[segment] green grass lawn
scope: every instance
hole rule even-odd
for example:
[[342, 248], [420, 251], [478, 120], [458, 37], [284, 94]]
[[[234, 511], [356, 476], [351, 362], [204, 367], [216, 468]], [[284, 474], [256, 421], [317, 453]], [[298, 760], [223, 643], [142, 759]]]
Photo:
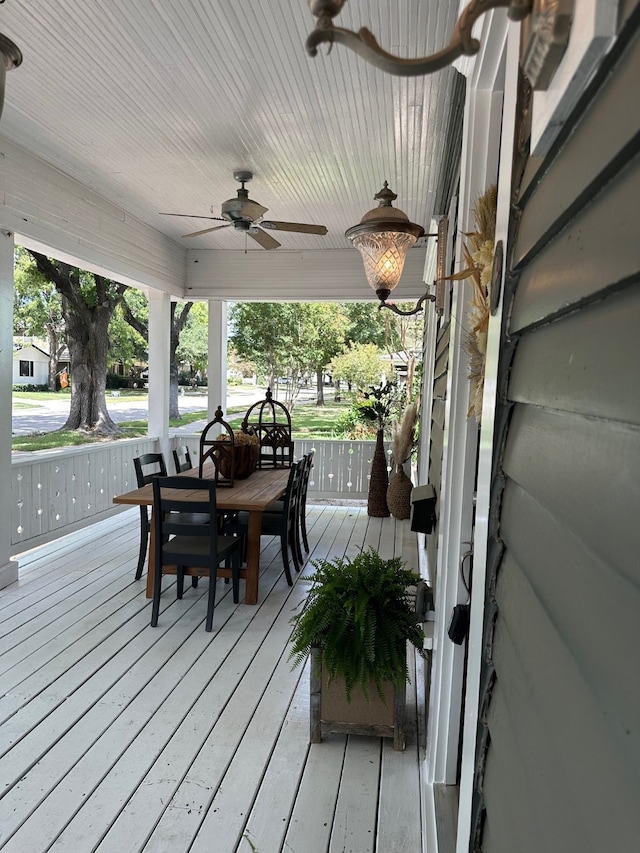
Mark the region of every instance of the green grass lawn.
[[[350, 408], [349, 402], [336, 403], [330, 402], [322, 408], [311, 404], [297, 404], [292, 414], [293, 439], [310, 439], [341, 437], [337, 433], [336, 420]], [[97, 439], [85, 436], [78, 432], [58, 430], [39, 435], [14, 436], [12, 443], [13, 450], [27, 452], [96, 443]], [[119, 422], [122, 434], [114, 438], [102, 439], [106, 441], [143, 436], [147, 435], [147, 420]], [[170, 420], [170, 428], [176, 428], [207, 419], [207, 410], [183, 413], [181, 420]], [[231, 407], [225, 417], [234, 427], [238, 427], [246, 409], [242, 407]], [[43, 392], [42, 396], [46, 399], [48, 395]], [[145, 394], [138, 399], [147, 399]]]

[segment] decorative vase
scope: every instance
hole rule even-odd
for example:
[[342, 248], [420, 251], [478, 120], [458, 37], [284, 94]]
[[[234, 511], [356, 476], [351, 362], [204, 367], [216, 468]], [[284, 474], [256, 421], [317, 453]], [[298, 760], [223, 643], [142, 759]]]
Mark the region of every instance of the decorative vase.
[[388, 473], [386, 457], [383, 440], [383, 429], [378, 429], [376, 437], [376, 445], [372, 463], [369, 485], [367, 512], [370, 517], [388, 517], [390, 513], [387, 504]]
[[397, 465], [396, 470], [390, 479], [386, 495], [388, 508], [391, 513], [396, 519], [401, 520], [410, 518], [410, 498], [413, 484], [401, 465]]

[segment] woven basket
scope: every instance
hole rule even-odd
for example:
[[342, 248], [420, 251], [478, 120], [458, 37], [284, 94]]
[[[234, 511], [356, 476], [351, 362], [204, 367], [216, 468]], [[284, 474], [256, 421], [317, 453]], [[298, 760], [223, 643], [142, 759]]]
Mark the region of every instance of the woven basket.
[[[234, 470], [233, 475], [234, 479], [242, 479], [246, 478], [256, 470], [260, 449], [258, 443], [247, 445], [234, 445], [233, 450], [233, 464]], [[231, 467], [230, 460], [226, 458], [221, 458], [219, 466], [220, 472], [223, 477], [227, 478], [231, 477]]]
[[413, 486], [411, 479], [406, 474], [401, 466], [397, 466], [396, 472], [390, 478], [386, 496], [388, 508], [394, 518], [400, 520], [409, 519], [411, 507], [410, 499]]
[[388, 517], [390, 513], [387, 504], [388, 473], [383, 441], [383, 431], [378, 429], [376, 440], [376, 446], [373, 458], [369, 484], [368, 497], [367, 512], [370, 517]]

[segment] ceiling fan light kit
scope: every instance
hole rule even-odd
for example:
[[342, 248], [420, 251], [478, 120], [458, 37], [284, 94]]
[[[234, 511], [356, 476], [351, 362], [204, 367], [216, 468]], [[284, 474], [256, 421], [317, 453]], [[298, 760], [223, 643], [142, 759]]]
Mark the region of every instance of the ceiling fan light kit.
[[320, 235], [327, 235], [327, 227], [319, 225], [265, 220], [261, 219], [268, 209], [250, 198], [245, 186], [254, 176], [250, 170], [234, 170], [234, 177], [241, 185], [236, 197], [225, 201], [221, 207], [221, 217], [170, 213], [160, 215], [190, 216], [190, 218], [198, 218], [222, 221], [227, 224], [207, 228], [183, 235], [183, 238], [197, 237], [224, 228], [231, 227], [249, 236], [263, 248], [267, 250], [277, 249], [282, 245], [264, 229]]

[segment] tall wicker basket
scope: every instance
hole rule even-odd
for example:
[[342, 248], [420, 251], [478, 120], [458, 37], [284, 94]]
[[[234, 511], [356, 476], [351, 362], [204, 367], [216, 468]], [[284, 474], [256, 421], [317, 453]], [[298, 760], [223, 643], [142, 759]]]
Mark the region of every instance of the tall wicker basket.
[[369, 485], [367, 512], [370, 517], [388, 517], [390, 514], [387, 502], [388, 474], [386, 458], [383, 440], [383, 429], [378, 429], [376, 437], [376, 445], [372, 463]]

